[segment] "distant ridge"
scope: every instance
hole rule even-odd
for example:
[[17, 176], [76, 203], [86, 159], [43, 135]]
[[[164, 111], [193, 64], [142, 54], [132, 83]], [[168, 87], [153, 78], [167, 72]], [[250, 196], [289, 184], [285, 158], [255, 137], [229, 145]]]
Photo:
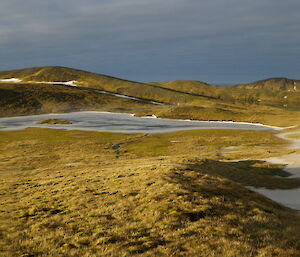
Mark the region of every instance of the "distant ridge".
[[[107, 75], [99, 74], [77, 69], [60, 66], [40, 66], [42, 67], [37, 67], [18, 69], [14, 70], [0, 71], [0, 79], [5, 79], [16, 78], [20, 79], [24, 82], [51, 82], [80, 80], [84, 86], [89, 82], [97, 82], [94, 86], [108, 84], [114, 85], [114, 89], [118, 90], [121, 85], [124, 86], [142, 85], [145, 87], [151, 87], [169, 89], [187, 93], [203, 93], [203, 89], [208, 91], [220, 89], [220, 85], [213, 85], [205, 82], [192, 80], [182, 80], [159, 82], [154, 82], [144, 83], [128, 80]], [[270, 78], [253, 82], [230, 85], [226, 84], [227, 88], [233, 87], [238, 88], [268, 88], [274, 90], [285, 90], [294, 89], [295, 85], [300, 87], [300, 80], [291, 79], [282, 77]], [[198, 91], [200, 87], [202, 91]]]
[[[4, 71], [0, 71], [0, 116], [35, 114], [39, 113], [60, 112], [84, 110], [99, 110], [147, 114], [165, 117], [186, 119], [239, 120], [257, 120], [258, 114], [250, 114], [249, 104], [255, 111], [260, 106], [269, 106], [280, 108], [300, 109], [300, 81], [286, 78], [271, 78], [254, 82], [229, 86], [218, 86], [195, 80], [178, 80], [174, 81], [142, 83], [76, 69], [58, 66], [46, 66]], [[154, 103], [163, 105], [153, 107]]]
[[139, 83], [136, 82], [118, 78], [112, 76], [94, 73], [78, 69], [65, 67], [61, 66], [41, 66], [37, 67], [18, 69], [14, 70], [0, 71], [0, 78], [8, 78], [13, 76], [24, 80], [25, 81], [68, 81], [83, 78], [89, 77], [96, 78], [119, 80], [126, 82]]
[[287, 78], [269, 78], [267, 79], [249, 83], [241, 84], [234, 85], [234, 87], [245, 88], [258, 88], [260, 89], [265, 88], [273, 90], [297, 90], [297, 86], [298, 86], [298, 90], [300, 90], [300, 80], [296, 80]]

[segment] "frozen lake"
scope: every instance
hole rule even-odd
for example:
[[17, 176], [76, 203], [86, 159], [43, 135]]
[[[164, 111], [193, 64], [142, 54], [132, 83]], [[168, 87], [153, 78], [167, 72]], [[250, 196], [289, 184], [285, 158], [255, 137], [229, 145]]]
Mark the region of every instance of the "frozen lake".
[[[4, 118], [0, 118], [0, 127], [0, 131], [4, 131], [21, 130], [30, 127], [51, 128], [75, 130], [81, 130], [105, 132], [141, 133], [161, 133], [184, 130], [199, 129], [227, 129], [250, 130], [263, 131], [277, 129], [276, 127], [266, 126], [259, 124], [232, 122], [204, 121], [170, 120], [172, 119], [159, 119], [151, 117], [135, 117], [129, 114], [98, 112], [73, 112], [71, 113], [34, 115]], [[69, 125], [63, 125], [59, 124], [55, 125], [43, 124], [36, 124], [37, 121], [45, 120], [46, 119], [59, 119], [73, 122]]]

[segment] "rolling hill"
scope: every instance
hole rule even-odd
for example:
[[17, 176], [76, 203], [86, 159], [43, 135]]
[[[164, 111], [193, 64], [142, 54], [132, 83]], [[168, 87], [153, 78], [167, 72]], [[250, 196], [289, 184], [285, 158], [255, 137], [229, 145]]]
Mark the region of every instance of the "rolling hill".
[[75, 111], [99, 111], [126, 112], [128, 113], [137, 112], [142, 114], [150, 111], [155, 112], [158, 106], [142, 99], [134, 100], [96, 92], [95, 90], [80, 89], [75, 87], [46, 84], [33, 84], [20, 83], [16, 84], [0, 84], [0, 117], [9, 116], [51, 113]]
[[[18, 70], [0, 72], [0, 79], [19, 78], [23, 83], [42, 82], [58, 82], [77, 81], [79, 86], [81, 87], [107, 91], [109, 92], [151, 100], [173, 104], [180, 102], [187, 102], [194, 97], [186, 92], [178, 92], [174, 90], [154, 85], [150, 85], [142, 83], [130, 81], [108, 76], [64, 67], [38, 67], [36, 68], [30, 68]], [[203, 99], [209, 99], [209, 97], [203, 96]]]
[[225, 87], [210, 85], [206, 83], [197, 81], [178, 81], [151, 83], [167, 88], [176, 90], [182, 92], [201, 95], [228, 102], [235, 103], [254, 103], [262, 105], [276, 106], [277, 107], [300, 108], [300, 80], [293, 80], [285, 78], [272, 78], [251, 83], [234, 85]]
[[[300, 91], [297, 87], [300, 81], [281, 78], [276, 78], [245, 84], [224, 87], [212, 85], [198, 81], [176, 81], [143, 83], [125, 80], [109, 76], [63, 67], [52, 66], [48, 67], [38, 67], [0, 72], [0, 116], [9, 116], [55, 112], [61, 112], [85, 110], [128, 112], [143, 115], [154, 115], [161, 117], [208, 120], [228, 120], [272, 123], [278, 125], [281, 121], [274, 121], [274, 113], [278, 117], [297, 116], [300, 105]], [[296, 116], [292, 109], [296, 109]]]
[[294, 80], [286, 78], [268, 78], [270, 79], [262, 80], [255, 82], [244, 84], [235, 85], [234, 87], [240, 88], [253, 89], [266, 89], [278, 91], [289, 91], [287, 92], [300, 90], [300, 80]]

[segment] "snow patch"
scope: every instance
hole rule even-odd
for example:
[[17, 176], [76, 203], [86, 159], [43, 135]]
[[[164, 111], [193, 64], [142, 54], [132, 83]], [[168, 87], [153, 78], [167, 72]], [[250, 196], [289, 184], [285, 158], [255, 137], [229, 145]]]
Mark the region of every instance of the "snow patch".
[[[297, 131], [293, 131], [291, 132], [282, 133], [275, 135], [278, 137], [282, 139], [286, 140], [291, 144], [288, 147], [288, 149], [300, 149], [300, 139], [292, 138], [288, 137], [291, 135], [298, 135], [300, 134], [299, 130], [297, 133]], [[296, 126], [291, 126], [293, 127], [289, 127], [292, 128]], [[300, 161], [299, 162], [299, 167], [300, 165]], [[300, 158], [298, 159], [300, 160]]]
[[153, 114], [154, 115], [148, 116], [144, 116], [141, 118], [148, 118], [157, 119], [157, 116]]
[[[282, 190], [284, 189], [268, 189], [264, 188], [246, 187], [252, 190], [264, 195], [269, 198], [286, 206], [300, 211], [300, 202], [299, 198], [300, 192], [300, 188], [288, 189]], [[291, 174], [292, 175], [287, 178], [291, 179], [300, 178], [300, 161], [299, 154], [295, 152], [295, 153], [290, 154], [278, 157], [272, 157], [262, 160], [275, 164], [282, 164], [286, 165], [283, 170]], [[292, 132], [282, 133], [275, 135], [278, 137], [286, 140], [292, 143], [288, 147], [288, 149], [300, 149], [300, 139], [290, 138], [287, 136], [294, 134], [300, 134], [300, 131], [294, 131]]]
[[275, 189], [257, 188], [250, 186], [246, 186], [247, 188], [251, 190], [259, 193], [269, 198], [270, 199], [295, 210], [300, 211], [299, 196], [300, 191], [298, 188], [294, 189], [282, 190], [284, 189]]
[[21, 80], [17, 78], [10, 78], [8, 79], [1, 79], [0, 82], [14, 83], [18, 83], [22, 81], [23, 80]]
[[65, 85], [70, 86], [76, 86], [74, 87], [78, 86], [78, 84], [79, 82], [74, 80], [72, 81], [66, 82]]
[[163, 105], [163, 104], [158, 102], [152, 101], [150, 101], [134, 97], [130, 96], [124, 95], [119, 94], [105, 91], [101, 90], [96, 90], [94, 91], [102, 94], [104, 94], [118, 97], [120, 98], [124, 98], [138, 101], [143, 102], [149, 103], [157, 105]]
[[50, 82], [42, 81], [40, 82], [34, 81], [34, 83], [40, 83], [47, 84], [60, 85], [64, 85], [68, 86], [77, 87], [80, 82], [73, 80], [74, 81], [62, 82]]
[[[24, 82], [31, 83], [38, 83], [47, 84], [60, 85], [64, 85], [69, 86], [76, 87], [81, 83], [75, 80], [71, 80], [73, 81], [61, 82], [55, 82], [39, 81], [26, 81]], [[18, 83], [22, 82], [22, 80], [17, 78], [10, 78], [6, 79], [0, 79], [0, 82], [13, 83]]]
[[100, 93], [114, 96], [118, 97], [123, 98], [134, 100], [142, 100], [134, 97], [118, 94], [116, 93], [113, 93], [105, 91], [100, 90], [96, 90], [96, 92]]

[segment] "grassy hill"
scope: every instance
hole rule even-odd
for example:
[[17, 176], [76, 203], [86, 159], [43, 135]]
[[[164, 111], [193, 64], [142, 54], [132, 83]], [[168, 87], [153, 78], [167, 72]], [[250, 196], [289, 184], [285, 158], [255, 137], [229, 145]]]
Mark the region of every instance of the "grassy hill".
[[[18, 78], [25, 82], [65, 82], [74, 80], [80, 82], [80, 86], [95, 89], [102, 90], [145, 99], [174, 104], [179, 102], [183, 103], [195, 99], [193, 96], [183, 92], [177, 92], [173, 90], [153, 85], [130, 81], [94, 73], [62, 67], [39, 67], [37, 68], [30, 68], [18, 70], [0, 72], [0, 79], [11, 78]], [[208, 98], [203, 96], [200, 100], [205, 100]], [[199, 99], [199, 97], [195, 98]]]
[[151, 114], [155, 112], [157, 106], [146, 102], [130, 100], [131, 99], [121, 98], [105, 94], [100, 94], [91, 90], [86, 90], [78, 88], [65, 86], [42, 84], [33, 84], [19, 83], [17, 84], [0, 84], [0, 116], [8, 116], [25, 115], [47, 113], [78, 111], [82, 111], [87, 110], [91, 111], [95, 110], [132, 113]]
[[281, 107], [287, 106], [288, 107], [300, 108], [300, 80], [293, 80], [285, 78], [273, 78], [246, 84], [236, 85], [225, 87], [210, 85], [206, 83], [197, 81], [182, 81], [160, 82], [142, 83], [125, 80], [117, 78], [64, 67], [57, 67], [39, 67], [0, 72], [0, 79], [11, 78], [18, 78], [25, 82], [29, 82], [33, 81], [38, 82], [57, 82], [78, 81], [82, 87], [86, 87], [108, 91], [141, 98], [173, 104], [195, 102], [199, 104], [208, 102], [207, 101], [221, 100], [229, 102], [241, 102], [254, 103], [262, 105], [271, 105]]
[[[161, 117], [207, 120], [227, 120], [257, 122], [278, 125], [292, 125], [300, 123], [299, 113], [300, 103], [300, 90], [296, 87], [300, 82], [296, 80], [282, 79], [270, 79], [243, 85], [237, 85], [225, 87], [210, 85], [206, 83], [197, 81], [182, 81], [162, 82], [140, 83], [74, 69], [62, 67], [37, 67], [17, 70], [0, 72], [0, 79], [19, 78], [22, 82], [16, 83], [0, 82], [0, 116], [10, 116], [43, 113], [88, 110], [128, 112], [143, 115], [154, 114]], [[99, 90], [138, 98], [142, 101], [136, 101], [96, 92]], [[55, 85], [48, 82], [67, 82], [69, 81], [78, 81], [78, 87]], [[156, 106], [148, 101], [155, 101], [164, 105]]]
[[177, 80], [177, 81], [156, 82], [150, 82], [149, 84], [153, 85], [157, 85], [166, 88], [172, 89], [181, 92], [191, 93], [191, 94], [207, 96], [211, 97], [212, 99], [216, 98], [220, 95], [223, 90], [223, 88], [218, 86], [211, 85], [204, 82], [198, 81]]
[[207, 96], [223, 101], [232, 103], [265, 105], [269, 106], [289, 108], [296, 108], [300, 109], [300, 80], [293, 80], [285, 78], [273, 78], [251, 83], [224, 87], [211, 85], [197, 81], [176, 81], [153, 83], [159, 86], [178, 90], [178, 91]]
[[294, 80], [286, 78], [270, 78], [268, 79], [262, 80], [255, 82], [244, 84], [235, 85], [233, 86], [238, 88], [257, 89], [266, 89], [278, 91], [280, 90], [283, 91], [295, 91], [300, 90], [300, 80]]

